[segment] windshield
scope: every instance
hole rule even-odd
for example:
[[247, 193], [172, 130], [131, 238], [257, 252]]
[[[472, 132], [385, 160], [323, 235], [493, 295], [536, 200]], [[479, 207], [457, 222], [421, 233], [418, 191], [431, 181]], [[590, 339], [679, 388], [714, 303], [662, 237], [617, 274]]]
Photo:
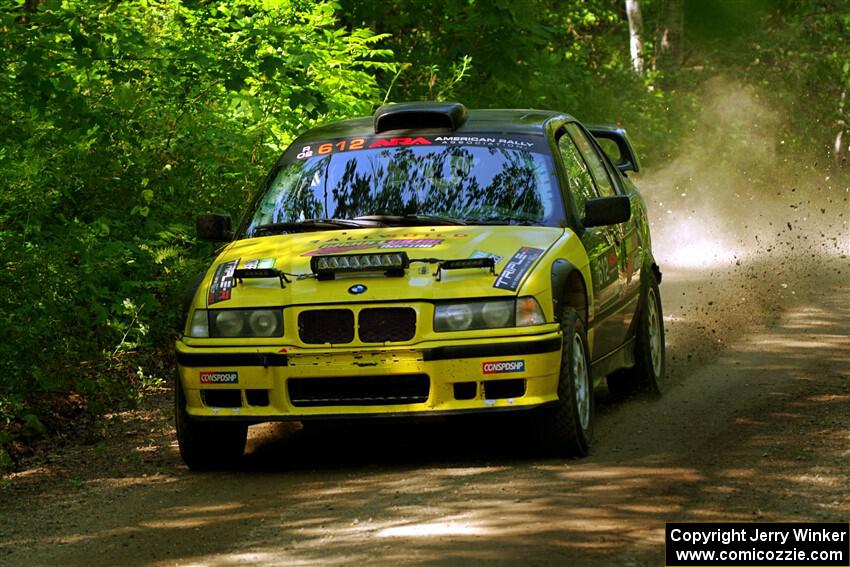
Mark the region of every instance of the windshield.
[[250, 237], [260, 227], [281, 223], [295, 223], [312, 219], [349, 219], [376, 215], [402, 217], [411, 215], [454, 218], [470, 223], [498, 223], [545, 224], [555, 223], [563, 217], [563, 208], [557, 188], [553, 166], [544, 137], [489, 135], [475, 136], [426, 136], [410, 138], [348, 138], [315, 143], [290, 149], [264, 194], [256, 204], [246, 231]]

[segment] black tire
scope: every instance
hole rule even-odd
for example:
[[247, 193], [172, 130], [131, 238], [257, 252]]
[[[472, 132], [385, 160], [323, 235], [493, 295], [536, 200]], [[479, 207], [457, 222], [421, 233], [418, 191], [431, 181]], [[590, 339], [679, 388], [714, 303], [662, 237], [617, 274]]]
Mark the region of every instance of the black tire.
[[574, 309], [566, 306], [561, 313], [561, 327], [563, 335], [563, 341], [557, 404], [551, 408], [547, 408], [536, 421], [538, 447], [546, 456], [567, 457], [582, 457], [588, 454], [593, 435], [595, 409], [590, 361], [583, 323]]
[[185, 410], [186, 404], [179, 377], [175, 385], [175, 423], [180, 454], [186, 465], [192, 470], [199, 471], [231, 469], [237, 466], [243, 454], [247, 439], [248, 424], [233, 422], [209, 422], [192, 419]]
[[645, 278], [640, 303], [635, 340], [635, 366], [615, 373], [607, 378], [609, 390], [616, 396], [624, 396], [641, 390], [654, 396], [660, 396], [666, 388], [666, 354], [662, 307], [659, 290], [655, 275], [649, 270], [645, 270]]

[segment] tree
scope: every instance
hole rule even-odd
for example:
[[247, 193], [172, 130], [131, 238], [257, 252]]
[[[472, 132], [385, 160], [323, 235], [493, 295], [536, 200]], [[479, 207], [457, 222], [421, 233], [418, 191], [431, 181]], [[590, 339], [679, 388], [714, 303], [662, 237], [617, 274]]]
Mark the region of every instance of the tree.
[[666, 0], [664, 8], [664, 12], [659, 26], [656, 43], [657, 47], [656, 67], [662, 69], [678, 68], [682, 65], [684, 57], [684, 0]]
[[377, 45], [385, 38], [362, 28], [342, 30], [330, 1], [241, 0], [213, 3], [172, 0], [62, 0], [20, 0], [0, 4], [0, 286], [0, 309], [6, 329], [0, 348], [0, 468], [8, 423], [51, 412], [38, 410], [41, 399], [79, 394], [95, 407], [125, 402], [137, 395], [144, 382], [172, 374], [162, 362], [183, 316], [181, 284], [205, 265], [210, 249], [194, 242], [192, 226], [196, 213], [220, 209], [239, 215], [263, 175], [296, 133], [321, 121], [369, 113], [382, 96], [374, 75], [394, 72], [390, 53]]
[[629, 25], [630, 47], [630, 51], [632, 66], [635, 72], [639, 75], [643, 75], [645, 67], [644, 63], [643, 42], [642, 38], [643, 30], [643, 23], [639, 0], [626, 0], [626, 11]]

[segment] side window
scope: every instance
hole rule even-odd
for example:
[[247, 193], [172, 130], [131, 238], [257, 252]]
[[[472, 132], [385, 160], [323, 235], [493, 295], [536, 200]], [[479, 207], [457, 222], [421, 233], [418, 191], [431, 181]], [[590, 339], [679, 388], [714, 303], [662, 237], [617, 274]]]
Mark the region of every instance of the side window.
[[574, 123], [566, 124], [566, 129], [575, 142], [579, 149], [587, 164], [591, 174], [598, 188], [601, 197], [613, 196], [617, 194], [605, 165], [595, 149], [582, 130]]
[[568, 178], [570, 191], [576, 203], [578, 216], [583, 216], [586, 200], [598, 197], [586, 165], [579, 152], [577, 147], [571, 139], [569, 135], [564, 134], [558, 141], [558, 145], [561, 156]]

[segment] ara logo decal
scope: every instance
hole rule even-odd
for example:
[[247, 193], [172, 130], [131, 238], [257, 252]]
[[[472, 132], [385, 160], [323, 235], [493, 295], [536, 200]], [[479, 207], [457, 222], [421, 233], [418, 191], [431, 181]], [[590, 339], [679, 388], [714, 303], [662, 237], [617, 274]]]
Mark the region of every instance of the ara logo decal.
[[511, 361], [498, 361], [482, 362], [482, 370], [483, 374], [495, 374], [504, 373], [525, 372], [525, 360], [513, 360]]
[[219, 372], [221, 371], [202, 371], [200, 374], [200, 384], [238, 384], [238, 373], [235, 371]]
[[431, 145], [431, 142], [425, 138], [421, 137], [412, 138], [408, 137], [398, 137], [400, 138], [378, 139], [376, 140], [369, 145], [369, 148], [376, 148], [419, 145]]

